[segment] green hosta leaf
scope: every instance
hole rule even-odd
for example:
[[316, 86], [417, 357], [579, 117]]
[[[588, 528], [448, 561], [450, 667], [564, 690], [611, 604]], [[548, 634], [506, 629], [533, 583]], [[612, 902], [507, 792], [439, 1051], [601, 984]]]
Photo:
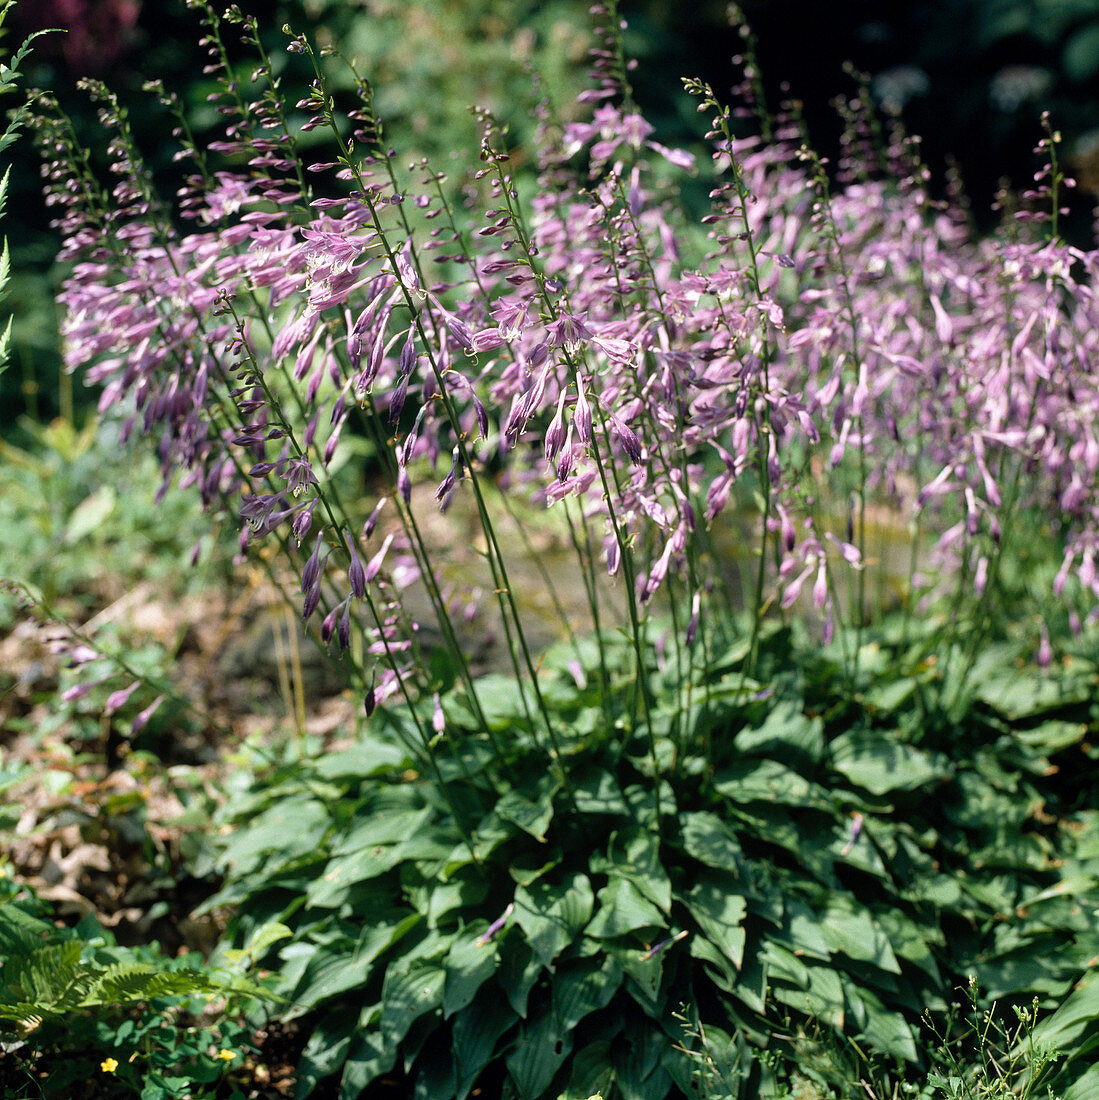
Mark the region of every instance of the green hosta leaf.
[[329, 808], [310, 794], [285, 795], [250, 821], [246, 829], [229, 838], [218, 859], [218, 865], [236, 879], [265, 862], [268, 876], [277, 866], [285, 864], [298, 857], [317, 853], [330, 827], [331, 817]]
[[1062, 65], [1064, 70], [1073, 81], [1082, 84], [1094, 77], [1099, 70], [1099, 23], [1093, 23], [1073, 33], [1066, 43], [1062, 55]]
[[94, 531], [103, 526], [114, 511], [117, 503], [117, 495], [112, 486], [103, 485], [81, 502], [71, 514], [63, 535], [64, 542], [71, 546], [84, 540]]
[[610, 1040], [602, 1039], [589, 1044], [579, 1051], [571, 1060], [569, 1084], [557, 1100], [589, 1100], [594, 1096], [602, 1096], [609, 1093], [613, 1074], [612, 1055], [612, 1044]]
[[515, 895], [515, 921], [522, 929], [536, 957], [544, 964], [549, 964], [567, 946], [577, 939], [591, 918], [594, 902], [594, 895], [587, 876], [576, 873], [559, 883], [551, 883], [541, 880], [517, 888]]
[[822, 961], [828, 961], [831, 955], [832, 946], [824, 930], [820, 915], [798, 898], [788, 898], [784, 908], [784, 918], [783, 939], [787, 946], [800, 957], [808, 957]]
[[708, 812], [694, 812], [679, 814], [681, 838], [687, 853], [707, 866], [730, 872], [736, 872], [743, 854], [740, 845], [732, 830], [715, 814]]
[[[691, 956], [709, 965], [706, 968], [709, 978], [720, 988], [743, 999], [744, 990], [740, 975], [723, 950], [719, 950], [706, 936], [694, 935], [689, 938], [689, 951]], [[761, 1013], [764, 1009], [763, 999], [761, 995], [749, 1002], [749, 1007]]]
[[1088, 683], [1079, 680], [1073, 681], [1039, 670], [1013, 668], [1009, 661], [1004, 663], [1004, 671], [999, 670], [982, 680], [976, 697], [1010, 720], [1015, 721], [1069, 705], [1091, 702], [1093, 689]]
[[499, 962], [497, 946], [492, 942], [486, 944], [479, 942], [480, 928], [475, 931], [468, 928], [457, 937], [446, 958], [444, 965], [446, 975], [443, 1002], [443, 1016], [447, 1018], [470, 1004], [483, 984], [496, 972]]
[[380, 846], [400, 844], [416, 836], [419, 831], [424, 828], [433, 815], [433, 810], [421, 805], [408, 806], [409, 797], [394, 801], [384, 800], [372, 807], [372, 812], [360, 814], [346, 833], [335, 842], [333, 849], [333, 856], [353, 855], [362, 851]]
[[519, 936], [512, 934], [504, 937], [499, 948], [500, 963], [497, 972], [497, 978], [515, 1012], [521, 1017], [526, 1018], [529, 993], [543, 968], [543, 962], [536, 957], [529, 944]]
[[622, 968], [614, 957], [604, 955], [591, 959], [577, 960], [559, 968], [553, 978], [553, 1008], [560, 1032], [569, 1033], [583, 1019], [591, 1013], [606, 1007], [623, 982]]
[[554, 812], [553, 797], [560, 788], [560, 784], [550, 776], [545, 776], [538, 784], [537, 797], [533, 800], [528, 798], [520, 790], [514, 789], [509, 791], [498, 800], [495, 809], [499, 817], [516, 825], [539, 841], [543, 841]]
[[875, 919], [887, 937], [895, 955], [913, 964], [929, 976], [936, 987], [941, 985], [942, 979], [930, 945], [941, 945], [944, 937], [937, 924], [918, 925], [894, 907], [875, 912]]
[[1093, 1100], [1099, 1093], [1099, 1065], [1093, 1065], [1080, 1076], [1075, 1078], [1071, 1084], [1067, 1086], [1061, 1096], [1061, 1100]]
[[1012, 737], [1042, 753], [1049, 754], [1056, 753], [1083, 740], [1089, 728], [1085, 724], [1059, 720], [1049, 720], [1031, 729], [1013, 730]]
[[323, 755], [316, 765], [317, 774], [327, 780], [338, 780], [342, 779], [359, 780], [407, 768], [411, 763], [408, 751], [400, 746], [380, 738], [369, 737], [344, 750]]
[[441, 918], [459, 909], [469, 912], [485, 900], [489, 892], [489, 884], [484, 876], [467, 868], [460, 868], [447, 881], [429, 880], [415, 895], [412, 887], [406, 887], [410, 898], [422, 898], [423, 904], [414, 899], [414, 907], [421, 911], [425, 910], [429, 926], [433, 928], [438, 926]]
[[635, 1026], [624, 1044], [615, 1044], [615, 1083], [624, 1100], [663, 1100], [672, 1085], [671, 1078], [660, 1064], [667, 1043], [657, 1041], [649, 1026], [643, 1025], [645, 1029]]
[[41, 944], [43, 936], [52, 932], [51, 924], [26, 912], [21, 906], [13, 903], [5, 903], [0, 906], [0, 955], [21, 955], [28, 954]]
[[822, 934], [834, 951], [841, 952], [856, 961], [871, 963], [895, 975], [902, 972], [887, 938], [868, 911], [842, 895], [832, 895], [821, 917]]
[[666, 918], [654, 904], [646, 899], [630, 879], [612, 875], [607, 885], [600, 890], [598, 896], [599, 905], [595, 916], [585, 930], [587, 935], [596, 938], [616, 937], [643, 928], [659, 928], [664, 926]]
[[874, 1048], [909, 1062], [918, 1061], [916, 1041], [911, 1027], [902, 1015], [887, 1009], [873, 992], [863, 984], [856, 988], [848, 979], [843, 978], [849, 1016], [861, 1030], [858, 1036]]
[[931, 784], [949, 775], [949, 769], [930, 755], [907, 744], [858, 734], [845, 734], [835, 739], [830, 745], [831, 765], [851, 783], [879, 796], [898, 791], [911, 791]]
[[[483, 713], [490, 727], [495, 731], [512, 730], [525, 727], [527, 710], [534, 708], [529, 699], [525, 706], [523, 699], [524, 687], [513, 677], [494, 673], [483, 676], [478, 680], [477, 691]], [[471, 710], [468, 715], [468, 725], [477, 726]]]
[[419, 962], [401, 971], [396, 971], [391, 967], [387, 972], [382, 993], [380, 1031], [388, 1047], [395, 1048], [405, 1036], [413, 1022], [423, 1015], [440, 1007], [443, 1000], [446, 972], [442, 965], [432, 962]]
[[831, 884], [833, 860], [827, 847], [820, 845], [818, 834], [807, 840], [787, 806], [762, 806], [758, 804], [739, 806], [730, 804], [728, 812], [735, 821], [747, 825], [759, 838], [774, 846], [783, 848], [795, 856], [801, 863], [818, 872], [817, 877]]
[[293, 931], [283, 923], [271, 921], [254, 931], [245, 949], [229, 950], [225, 952], [225, 958], [229, 963], [244, 965], [263, 958], [269, 948], [275, 943], [293, 936]]
[[1034, 1030], [1034, 1041], [1054, 1047], [1070, 1055], [1077, 1048], [1088, 1033], [1099, 1035], [1099, 972], [1092, 971], [1084, 976], [1074, 990], [1053, 1014], [1038, 1023]]
[[890, 714], [896, 712], [917, 690], [917, 680], [909, 675], [901, 679], [878, 684], [864, 692], [864, 701], [871, 712], [883, 712]]
[[1066, 896], [1075, 897], [1084, 897], [1093, 891], [1099, 882], [1099, 874], [1095, 871], [1070, 873], [1066, 875], [1053, 884], [1033, 894], [1026, 892], [1021, 899], [1021, 907], [1029, 911], [1049, 900]]
[[658, 1018], [664, 1010], [663, 998], [661, 991], [664, 964], [670, 950], [674, 950], [676, 945], [670, 944], [654, 954], [649, 950], [642, 951], [635, 945], [622, 940], [604, 941], [601, 949], [617, 960], [626, 976], [625, 988], [649, 1018]]
[[397, 1045], [388, 1041], [376, 1027], [380, 1006], [372, 1006], [363, 1010], [359, 1018], [358, 1034], [354, 1040], [341, 1078], [338, 1100], [358, 1100], [364, 1089], [382, 1074], [392, 1069], [397, 1058]]
[[574, 781], [574, 797], [578, 811], [582, 814], [603, 814], [628, 816], [629, 808], [618, 785], [610, 772], [602, 769], [590, 769], [579, 774]]
[[[486, 861], [499, 846], [511, 840], [514, 836], [514, 830], [510, 823], [504, 821], [493, 811], [482, 818], [472, 836], [473, 844], [479, 860]], [[475, 862], [466, 841], [463, 840], [456, 844], [449, 857], [439, 870], [443, 876], [450, 876], [458, 869]]]
[[716, 776], [714, 786], [717, 792], [727, 798], [732, 805], [754, 801], [799, 807], [826, 804], [823, 790], [795, 771], [776, 761], [768, 759], [748, 759], [725, 769]]
[[706, 936], [736, 968], [741, 966], [746, 938], [746, 934], [742, 924], [747, 908], [745, 898], [734, 892], [737, 885], [731, 876], [714, 873], [702, 873], [687, 893], [679, 897]]
[[457, 1100], [464, 1100], [480, 1074], [494, 1057], [498, 1040], [517, 1019], [515, 1012], [497, 998], [472, 1005], [460, 1011], [454, 1019], [452, 1035], [452, 1050]]
[[800, 988], [809, 988], [809, 967], [792, 951], [772, 939], [766, 939], [759, 953], [769, 981], [775, 979], [783, 980]]
[[319, 1004], [347, 990], [366, 985], [371, 979], [373, 962], [386, 950], [402, 938], [423, 919], [420, 915], [399, 910], [372, 916], [357, 942], [353, 946], [350, 940], [344, 940], [342, 945], [326, 944], [313, 949], [290, 998], [291, 1006], [285, 1018], [293, 1018], [310, 1010]]
[[823, 722], [820, 718], [811, 718], [803, 713], [801, 699], [789, 700], [780, 700], [770, 711], [760, 727], [742, 729], [736, 735], [735, 745], [739, 751], [748, 754], [801, 758], [810, 763], [818, 763], [822, 757], [824, 749]]
[[992, 1001], [1021, 1001], [1026, 995], [1047, 994], [1059, 1001], [1064, 998], [1078, 972], [1077, 967], [1070, 967], [1062, 952], [1058, 951], [1059, 943], [1047, 943], [1044, 953], [1040, 944], [1031, 945], [1028, 950], [1012, 956], [999, 956], [971, 965], [971, 971], [985, 997]]
[[556, 1073], [570, 1053], [573, 1038], [559, 1029], [553, 1011], [546, 1011], [537, 1020], [523, 1028], [515, 1050], [507, 1057], [506, 1064], [512, 1081], [517, 1089], [520, 1100], [540, 1100]]
[[306, 895], [308, 906], [318, 908], [337, 908], [347, 901], [350, 889], [355, 884], [376, 878], [409, 859], [422, 858], [446, 858], [453, 849], [454, 838], [444, 829], [432, 829], [426, 825], [434, 812], [428, 808], [376, 815], [354, 827], [351, 834], [338, 843], [321, 876], [309, 885]]
[[843, 1026], [845, 1002], [843, 985], [840, 976], [836, 971], [824, 966], [810, 966], [805, 968], [805, 982], [801, 988], [789, 988], [781, 984], [774, 986], [774, 995], [781, 1002], [830, 1027], [839, 1028]]
[[355, 1014], [347, 1011], [346, 1007], [341, 1006], [326, 1014], [314, 1027], [307, 1043], [295, 1066], [295, 1076], [299, 1091], [311, 1090], [321, 1079], [335, 1073], [344, 1062], [349, 1052], [353, 1038], [358, 1029], [358, 1021]]
[[641, 894], [667, 914], [671, 903], [671, 883], [662, 861], [659, 840], [650, 830], [636, 827], [613, 835], [611, 846], [606, 856], [593, 855], [589, 867], [592, 872], [618, 876], [629, 879]]

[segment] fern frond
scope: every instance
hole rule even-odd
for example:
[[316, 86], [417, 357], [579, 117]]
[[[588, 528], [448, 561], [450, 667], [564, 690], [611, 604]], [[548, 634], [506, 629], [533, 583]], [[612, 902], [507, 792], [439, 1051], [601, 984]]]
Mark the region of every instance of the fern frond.
[[44, 937], [54, 932], [53, 925], [29, 913], [20, 905], [13, 903], [0, 904], [0, 963], [4, 956], [24, 957], [42, 945]]
[[153, 965], [137, 962], [124, 962], [111, 965], [101, 972], [94, 975], [94, 979], [81, 1001], [81, 1008], [133, 1003], [151, 999], [154, 994], [150, 990], [158, 973]]

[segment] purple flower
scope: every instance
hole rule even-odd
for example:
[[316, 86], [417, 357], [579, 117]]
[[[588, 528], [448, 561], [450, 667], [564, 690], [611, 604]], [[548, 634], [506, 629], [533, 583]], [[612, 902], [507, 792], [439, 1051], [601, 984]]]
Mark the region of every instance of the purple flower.
[[503, 928], [514, 910], [514, 904], [510, 902], [501, 916], [491, 923], [483, 934], [476, 941], [478, 946], [487, 946]]
[[553, 322], [546, 326], [554, 346], [561, 347], [570, 355], [575, 354], [586, 341], [591, 339], [593, 334], [581, 318], [562, 311]]
[[123, 707], [140, 685], [140, 682], [134, 682], [125, 688], [117, 690], [109, 695], [104, 706], [104, 715], [111, 715]]
[[592, 441], [592, 414], [586, 394], [582, 375], [578, 371], [577, 376], [577, 399], [574, 411], [573, 422], [576, 426], [577, 437], [581, 443], [588, 444]]
[[152, 702], [135, 716], [131, 725], [131, 736], [135, 736], [143, 730], [156, 710], [163, 704], [166, 698], [163, 694], [155, 698]]
[[298, 496], [311, 485], [317, 484], [317, 479], [308, 460], [303, 456], [287, 462], [283, 475], [287, 482], [287, 489], [294, 498]]
[[562, 388], [559, 398], [556, 412], [546, 432], [544, 447], [544, 451], [547, 462], [551, 463], [555, 461], [565, 441], [566, 435], [564, 420], [564, 412], [567, 393], [566, 389]]

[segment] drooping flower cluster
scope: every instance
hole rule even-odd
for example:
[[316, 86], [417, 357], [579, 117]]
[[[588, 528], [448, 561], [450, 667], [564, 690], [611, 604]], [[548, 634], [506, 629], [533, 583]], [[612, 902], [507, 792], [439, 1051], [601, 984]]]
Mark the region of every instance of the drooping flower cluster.
[[[710, 541], [731, 503], [756, 510], [760, 559], [782, 607], [791, 608], [805, 589], [833, 629], [839, 568], [866, 570], [865, 515], [871, 497], [937, 535], [937, 551], [979, 596], [997, 577], [1007, 514], [1035, 507], [1048, 513], [1064, 552], [1058, 592], [1073, 574], [1099, 598], [1097, 318], [1092, 287], [1099, 255], [1019, 230], [974, 242], [956, 208], [933, 203], [912, 145], [899, 138], [869, 161], [856, 124], [835, 191], [820, 161], [804, 148], [795, 111], [757, 137], [735, 137], [733, 118], [702, 85], [688, 84], [713, 119], [714, 183], [706, 257], [701, 233], [663, 196], [659, 179], [692, 168], [692, 157], [662, 146], [634, 107], [614, 52], [599, 48], [591, 121], [541, 128], [537, 185], [517, 181], [492, 119], [485, 115], [481, 163], [466, 192], [486, 199], [473, 229], [460, 228], [443, 178], [422, 165], [400, 174], [362, 82], [365, 106], [348, 120], [336, 118], [321, 76], [297, 107], [308, 114], [304, 130], [330, 132], [330, 159], [305, 165], [265, 60], [256, 103], [245, 102], [220, 40], [221, 23], [208, 11], [208, 44], [227, 136], [204, 152], [183, 143], [196, 173], [180, 199], [185, 227], [158, 206], [121, 115], [104, 91], [105, 121], [114, 131], [114, 195], [102, 195], [48, 104], [41, 133], [50, 153], [49, 182], [74, 268], [63, 293], [67, 365], [103, 388], [100, 408], [123, 407], [129, 428], [156, 434], [165, 481], [180, 473], [213, 505], [235, 500], [246, 542], [274, 536], [299, 554], [304, 617], [322, 616], [321, 635], [345, 647], [362, 627], [381, 666], [367, 706], [403, 688], [417, 666], [417, 632], [401, 603], [401, 589], [420, 576], [444, 625], [448, 609], [411, 507], [413, 481], [434, 474], [440, 505], [462, 490], [475, 495], [497, 592], [508, 603], [507, 558], [491, 528], [484, 471], [497, 466], [548, 506], [569, 500], [579, 544], [596, 545], [608, 573], [622, 577], [636, 611], [669, 584], [688, 593], [678, 627], [689, 646], [699, 625], [700, 598], [720, 586]], [[342, 508], [330, 470], [347, 431], [373, 441], [384, 486], [366, 524]], [[396, 523], [375, 548], [372, 539], [387, 500]], [[239, 167], [210, 170], [209, 155], [226, 155]]]

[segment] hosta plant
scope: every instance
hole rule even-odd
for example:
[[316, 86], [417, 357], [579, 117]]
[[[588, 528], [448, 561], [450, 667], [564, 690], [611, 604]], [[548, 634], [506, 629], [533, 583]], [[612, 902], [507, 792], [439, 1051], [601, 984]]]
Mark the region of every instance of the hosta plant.
[[[938, 1044], [923, 1024], [970, 975], [1000, 1002], [1061, 997], [1090, 959], [1096, 930], [1094, 823], [1081, 778], [1050, 779], [1083, 764], [1097, 667], [1089, 660], [1055, 681], [1033, 670], [1006, 677], [993, 659], [976, 671], [977, 705], [951, 720], [926, 707], [938, 673], [894, 626], [868, 643], [863, 659], [879, 673], [877, 686], [855, 702], [846, 694], [839, 647], [812, 654], [786, 629], [768, 628], [760, 644], [761, 681], [744, 677], [750, 647], [742, 639], [717, 651], [677, 742], [673, 668], [651, 664], [644, 674], [656, 703], [658, 787], [645, 738], [622, 736], [633, 666], [624, 640], [603, 639], [612, 697], [577, 674], [569, 647], [553, 649], [542, 664], [546, 700], [564, 730], [560, 776], [548, 772], [515, 684], [502, 676], [482, 683], [492, 700], [488, 721], [508, 741], [505, 780], [485, 777], [495, 755], [472, 741], [434, 775], [402, 746], [430, 714], [396, 708], [350, 748], [273, 772], [230, 803], [221, 822], [233, 826], [215, 857], [226, 886], [208, 905], [232, 907], [239, 937], [277, 919], [295, 930], [279, 951], [279, 992], [313, 1030], [299, 1072], [302, 1092], [339, 1073], [342, 1096], [356, 1096], [380, 1075], [407, 1074], [420, 1097], [460, 1097], [503, 1076], [517, 1097], [690, 1094], [694, 1063], [677, 1018], [686, 1004], [711, 1056], [736, 1069], [737, 1096], [778, 1095], [782, 1067], [791, 1063], [822, 1086], [850, 1086], [841, 1068], [801, 1057], [819, 1028], [840, 1033], [893, 1082], [922, 1080]], [[440, 738], [457, 740], [477, 722], [462, 687], [443, 695]]]
[[[171, 91], [152, 85], [175, 127], [189, 175], [174, 206], [160, 194], [110, 89], [89, 83], [111, 137], [109, 186], [47, 96], [38, 128], [72, 273], [61, 296], [69, 365], [97, 386], [126, 438], [152, 435], [164, 478], [193, 486], [210, 510], [239, 516], [241, 555], [253, 552], [322, 641], [341, 653], [370, 723], [354, 748], [276, 770], [229, 812], [235, 830], [218, 857], [236, 937], [277, 921], [293, 934], [279, 954], [282, 992], [313, 1022], [301, 1088], [338, 1071], [347, 1098], [398, 1069], [432, 1100], [503, 1080], [521, 1097], [617, 1091], [658, 1098], [693, 1081], [674, 1014], [687, 1004], [714, 1043], [742, 1054], [744, 1095], [774, 1087], [775, 1009], [850, 1035], [899, 1074], [922, 1057], [917, 1023], [971, 967], [996, 991], [1060, 995], [1090, 958], [1095, 906], [1068, 907], [1057, 861], [1090, 859], [1055, 813], [1077, 813], [1078, 788], [1047, 780], [1050, 751], [1088, 768], [1094, 649], [1064, 670], [1055, 660], [1086, 626], [1099, 589], [1099, 396], [1093, 280], [1099, 256], [1059, 241], [1065, 181], [1048, 119], [1037, 181], [995, 238], [972, 240], [960, 199], [935, 200], [915, 142], [873, 118], [858, 97], [844, 107], [843, 153], [832, 172], [806, 142], [795, 103], [746, 130], [758, 83], [747, 47], [734, 109], [696, 80], [686, 84], [707, 119], [711, 207], [696, 228], [675, 201], [697, 158], [661, 144], [634, 105], [615, 6], [599, 4], [588, 118], [560, 124], [546, 102], [525, 174], [495, 119], [482, 110], [480, 159], [458, 180], [393, 152], [366, 76], [353, 70], [359, 104], [339, 113], [325, 79], [331, 59], [291, 32], [288, 49], [313, 65], [315, 82], [291, 93], [255, 19], [197, 1], [225, 138], [199, 148]], [[529, 507], [546, 508], [575, 557], [567, 583], [584, 593], [591, 630], [541, 657], [529, 640], [515, 563], [533, 545]], [[471, 516], [481, 576], [451, 576], [431, 541], [433, 504]], [[477, 590], [492, 605], [505, 673], [477, 676], [466, 613], [477, 617]], [[257, 60], [251, 75], [235, 70], [225, 36], [236, 25]]]

